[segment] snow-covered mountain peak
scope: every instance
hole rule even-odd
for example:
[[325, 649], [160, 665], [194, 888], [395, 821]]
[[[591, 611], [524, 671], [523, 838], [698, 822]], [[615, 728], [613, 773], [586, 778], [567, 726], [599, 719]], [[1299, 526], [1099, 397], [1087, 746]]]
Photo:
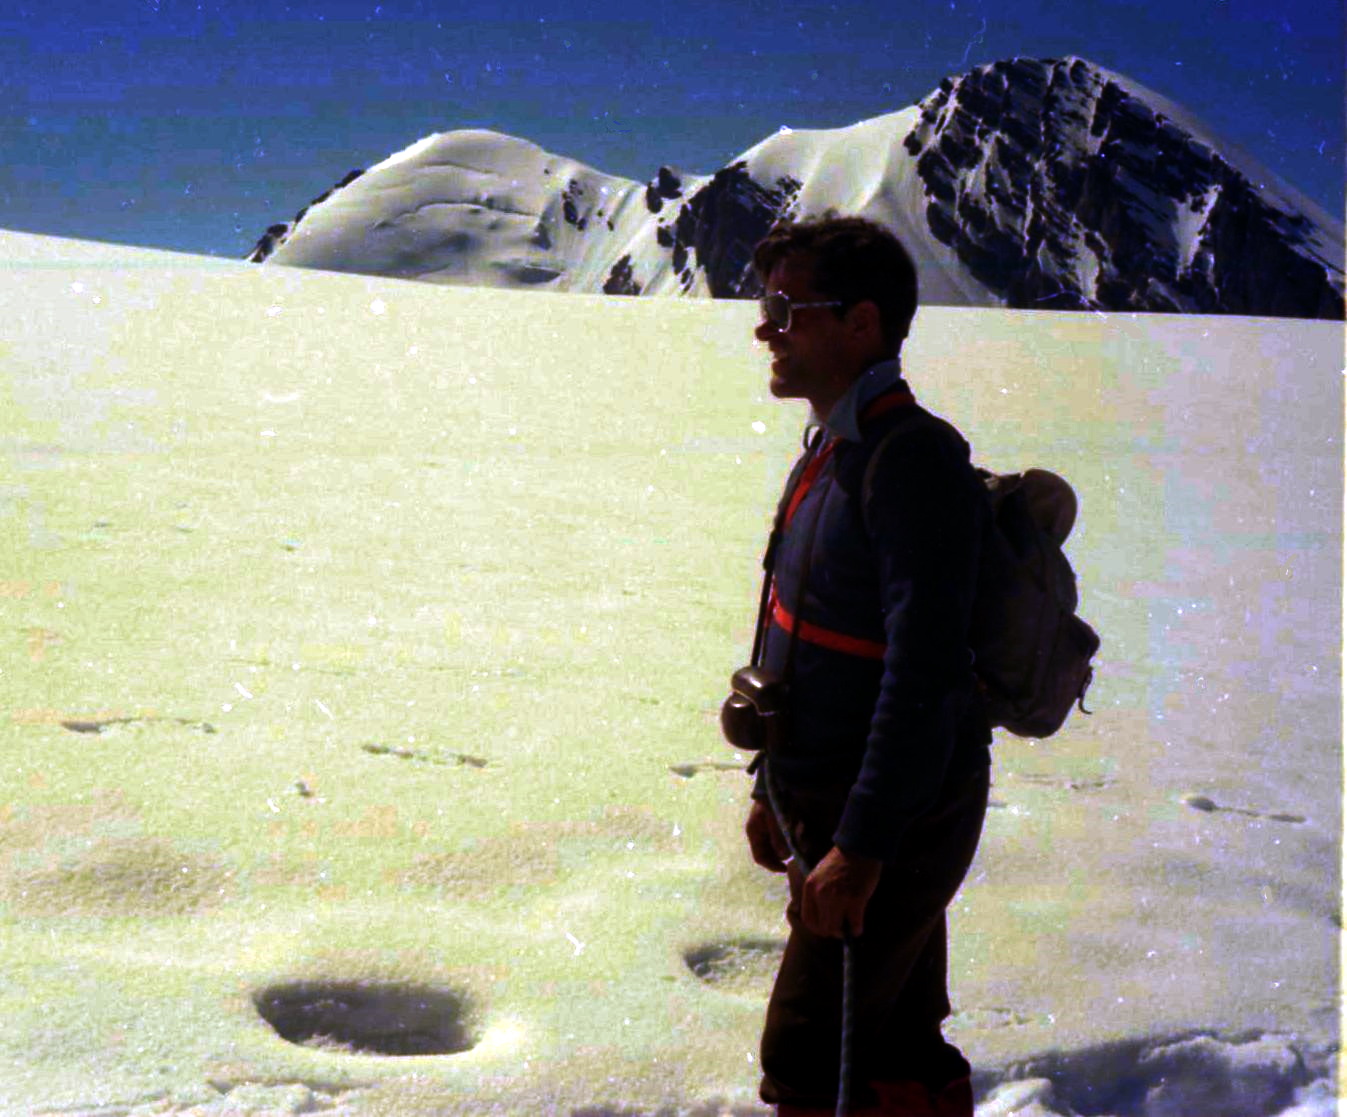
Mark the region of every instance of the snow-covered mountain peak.
[[995, 63], [947, 81], [919, 104], [920, 122], [904, 141], [922, 182], [929, 228], [988, 289], [1013, 306], [1341, 317], [1343, 301], [1342, 226], [1246, 156], [1234, 154], [1182, 108], [1130, 80], [1077, 58], [1061, 60], [1016, 59]]
[[549, 285], [558, 289], [587, 289], [574, 281], [606, 238], [588, 235], [591, 226], [612, 235], [622, 214], [638, 209], [642, 186], [547, 152], [532, 142], [488, 130], [468, 130], [428, 135], [317, 200], [289, 226], [269, 230], [270, 244], [260, 243], [251, 258], [295, 265], [433, 281], [510, 286]]
[[287, 223], [269, 228], [250, 260], [443, 282], [627, 294], [680, 294], [751, 298], [759, 291], [749, 263], [753, 245], [777, 220], [826, 212], [859, 213], [895, 229], [917, 262], [924, 301], [940, 304], [1335, 317], [1343, 316], [1342, 225], [1245, 155], [1222, 144], [1182, 107], [1124, 77], [1075, 57], [1056, 60], [1015, 58], [952, 77], [911, 107], [836, 129], [779, 129], [709, 176], [663, 166], [644, 183], [612, 176], [513, 136], [480, 129], [429, 135], [364, 172], [354, 172]]

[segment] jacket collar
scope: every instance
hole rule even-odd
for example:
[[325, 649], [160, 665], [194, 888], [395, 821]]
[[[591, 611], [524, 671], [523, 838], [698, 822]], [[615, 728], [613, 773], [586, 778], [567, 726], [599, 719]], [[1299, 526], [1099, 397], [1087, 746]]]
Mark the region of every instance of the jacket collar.
[[855, 379], [834, 406], [823, 424], [829, 436], [834, 436], [853, 442], [861, 442], [861, 419], [867, 406], [885, 392], [903, 384], [900, 359], [896, 357], [878, 363], [872, 366]]

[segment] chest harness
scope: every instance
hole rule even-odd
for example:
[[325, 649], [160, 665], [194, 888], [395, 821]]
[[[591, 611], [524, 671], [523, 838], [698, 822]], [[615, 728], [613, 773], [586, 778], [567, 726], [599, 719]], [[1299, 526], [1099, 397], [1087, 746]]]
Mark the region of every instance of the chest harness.
[[[767, 617], [791, 636], [792, 644], [786, 674], [789, 678], [795, 638], [846, 654], [869, 659], [882, 659], [886, 649], [884, 643], [853, 636], [799, 618], [813, 548], [813, 531], [822, 512], [822, 506], [817, 510], [806, 543], [804, 566], [794, 614], [790, 611], [778, 593], [773, 570], [776, 546], [780, 536], [791, 523], [806, 495], [817, 481], [824, 467], [835, 451], [841, 436], [834, 435], [825, 442], [809, 460], [792, 492], [776, 527], [765, 558], [764, 602], [760, 611], [759, 632], [765, 627], [764, 622]], [[905, 386], [884, 392], [863, 411], [862, 424], [867, 423], [896, 408], [915, 405], [915, 398]], [[760, 648], [755, 647], [754, 662], [758, 659]]]

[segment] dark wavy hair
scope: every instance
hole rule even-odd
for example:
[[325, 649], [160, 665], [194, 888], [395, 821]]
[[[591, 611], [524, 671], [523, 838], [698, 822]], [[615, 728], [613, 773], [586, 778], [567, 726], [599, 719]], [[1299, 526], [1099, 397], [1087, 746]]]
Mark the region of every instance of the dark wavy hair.
[[751, 261], [760, 282], [764, 284], [773, 267], [785, 257], [802, 256], [811, 263], [813, 285], [820, 295], [843, 302], [841, 312], [861, 301], [872, 301], [878, 306], [885, 344], [895, 354], [908, 333], [918, 302], [918, 284], [915, 266], [905, 248], [891, 231], [868, 219], [855, 216], [838, 216], [831, 211], [819, 217], [777, 223], [757, 245]]

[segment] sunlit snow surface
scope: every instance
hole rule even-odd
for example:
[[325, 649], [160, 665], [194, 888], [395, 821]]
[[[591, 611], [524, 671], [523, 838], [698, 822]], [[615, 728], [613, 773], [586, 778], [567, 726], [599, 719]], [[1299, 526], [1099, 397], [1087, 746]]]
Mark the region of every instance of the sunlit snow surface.
[[[781, 883], [751, 868], [740, 832], [747, 782], [715, 724], [725, 677], [747, 654], [762, 538], [804, 414], [767, 396], [750, 305], [446, 288], [3, 234], [7, 328], [0, 342], [4, 434], [0, 590], [11, 652], [0, 665], [5, 761], [0, 806], [0, 1111], [7, 1113], [757, 1113], [755, 1043], [783, 925]], [[1338, 1027], [1343, 327], [1332, 323], [924, 309], [904, 359], [918, 397], [965, 429], [981, 463], [1002, 470], [1044, 464], [1073, 481], [1083, 512], [1068, 548], [1081, 578], [1082, 610], [1105, 637], [1089, 708], [1050, 742], [998, 741], [993, 808], [972, 878], [952, 909], [953, 1034], [975, 1062], [980, 1116], [1331, 1114]], [[319, 1034], [293, 1044], [277, 1032], [310, 1021]]]

